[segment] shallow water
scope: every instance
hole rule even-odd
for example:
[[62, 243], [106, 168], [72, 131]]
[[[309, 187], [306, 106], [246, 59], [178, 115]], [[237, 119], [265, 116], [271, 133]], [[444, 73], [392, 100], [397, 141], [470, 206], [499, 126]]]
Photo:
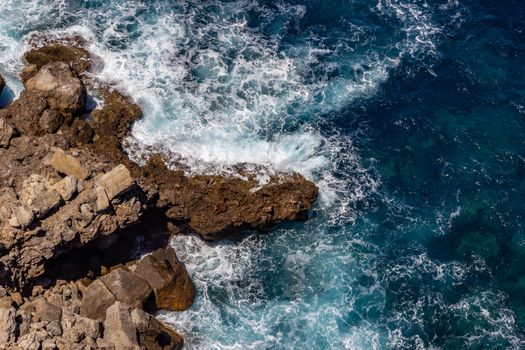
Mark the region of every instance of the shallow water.
[[523, 216], [525, 193], [524, 133], [525, 129], [525, 9], [519, 1], [311, 1], [176, 1], [35, 1], [3, 0], [0, 4], [0, 67], [11, 88], [0, 100], [9, 100], [22, 89], [16, 78], [28, 37], [37, 32], [52, 36], [80, 34], [88, 40], [89, 49], [101, 58], [96, 77], [132, 95], [145, 111], [145, 118], [134, 127], [128, 151], [139, 160], [147, 146], [171, 152], [194, 173], [232, 173], [231, 165], [248, 161], [276, 170], [296, 170], [319, 185], [322, 194], [307, 223], [282, 225], [268, 235], [254, 235], [231, 241], [207, 244], [195, 237], [176, 237], [172, 242], [199, 290], [195, 305], [187, 312], [160, 315], [183, 334], [189, 349], [427, 349], [525, 348], [525, 281]]

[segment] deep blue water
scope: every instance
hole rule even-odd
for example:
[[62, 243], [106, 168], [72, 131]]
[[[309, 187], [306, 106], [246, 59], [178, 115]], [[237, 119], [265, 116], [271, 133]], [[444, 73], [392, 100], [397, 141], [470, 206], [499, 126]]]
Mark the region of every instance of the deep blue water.
[[198, 287], [198, 299], [190, 311], [160, 315], [184, 334], [189, 349], [525, 349], [525, 141], [525, 7], [521, 1], [418, 1], [414, 0], [278, 1], [101, 1], [3, 0], [0, 6], [0, 67], [14, 95], [21, 89], [15, 77], [26, 41], [35, 31], [56, 37], [79, 33], [88, 39], [90, 48], [103, 62], [96, 74], [103, 81], [126, 91], [140, 103], [146, 116], [134, 129], [130, 154], [142, 154], [145, 145], [173, 151], [197, 173], [231, 172], [231, 164], [248, 161], [276, 170], [295, 170], [319, 184], [322, 194], [307, 223], [284, 224], [268, 235], [251, 235], [237, 241], [207, 244], [195, 237], [175, 237], [173, 243]]

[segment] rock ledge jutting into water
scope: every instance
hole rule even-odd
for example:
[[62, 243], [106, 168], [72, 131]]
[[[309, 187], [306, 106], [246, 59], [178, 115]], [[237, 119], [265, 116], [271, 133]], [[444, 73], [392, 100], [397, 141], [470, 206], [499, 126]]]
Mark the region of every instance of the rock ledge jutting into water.
[[[143, 167], [131, 161], [123, 150], [123, 142], [133, 123], [142, 116], [140, 108], [116, 90], [100, 89], [104, 102], [102, 109], [86, 110], [87, 86], [91, 81], [82, 74], [92, 66], [89, 53], [80, 47], [53, 43], [25, 54], [27, 64], [20, 76], [26, 87], [19, 98], [0, 111], [0, 252], [0, 348], [73, 349], [115, 348], [176, 349], [182, 347], [182, 338], [144, 311], [167, 310], [184, 310], [191, 306], [195, 292], [188, 274], [172, 248], [165, 249], [167, 232], [179, 234], [195, 233], [209, 241], [237, 234], [246, 229], [266, 230], [284, 220], [307, 220], [307, 214], [317, 197], [317, 186], [297, 174], [276, 174], [266, 185], [260, 186], [254, 175], [247, 174], [242, 178], [219, 176], [188, 176], [181, 170], [169, 170], [161, 155], [153, 155]], [[143, 236], [151, 253], [138, 261], [134, 260], [132, 243], [138, 235]], [[0, 94], [5, 82], [0, 77]]]

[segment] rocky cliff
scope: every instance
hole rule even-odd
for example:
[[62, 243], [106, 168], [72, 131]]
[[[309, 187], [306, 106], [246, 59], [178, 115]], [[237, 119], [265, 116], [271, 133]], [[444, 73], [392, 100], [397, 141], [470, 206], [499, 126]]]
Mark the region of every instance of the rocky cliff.
[[[317, 187], [297, 174], [277, 174], [265, 186], [259, 186], [254, 175], [246, 172], [242, 178], [218, 176], [187, 176], [183, 170], [168, 168], [160, 155], [152, 155], [144, 166], [132, 162], [123, 151], [123, 143], [134, 121], [142, 117], [140, 107], [118, 92], [102, 87], [98, 91], [105, 101], [102, 108], [88, 111], [86, 87], [92, 82], [84, 73], [93, 66], [89, 53], [80, 47], [68, 44], [53, 43], [26, 53], [26, 66], [21, 74], [25, 89], [18, 98], [0, 112], [0, 275], [2, 303], [0, 310], [0, 343], [25, 348], [153, 348], [181, 348], [182, 338], [142, 310], [153, 311], [158, 309], [183, 310], [192, 304], [194, 291], [188, 275], [172, 250], [163, 248], [135, 262], [130, 251], [120, 253], [117, 260], [111, 252], [116, 246], [125, 249], [138, 231], [152, 244], [165, 232], [182, 234], [196, 233], [206, 240], [219, 239], [246, 229], [265, 230], [284, 220], [304, 220], [317, 196]], [[72, 264], [80, 256], [91, 262], [82, 263]], [[5, 83], [0, 76], [0, 93]]]

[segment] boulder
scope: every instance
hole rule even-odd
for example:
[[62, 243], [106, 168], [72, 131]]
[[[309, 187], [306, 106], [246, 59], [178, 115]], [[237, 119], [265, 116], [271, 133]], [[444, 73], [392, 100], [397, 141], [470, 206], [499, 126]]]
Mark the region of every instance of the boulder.
[[61, 198], [60, 196], [47, 181], [43, 176], [34, 174], [24, 180], [22, 189], [20, 192], [20, 202], [25, 206], [31, 209], [37, 217], [43, 217], [51, 211], [59, 206], [61, 202]]
[[83, 84], [72, 72], [67, 64], [63, 62], [51, 62], [42, 67], [36, 75], [28, 80], [25, 85], [27, 90], [36, 90], [46, 93], [48, 103], [51, 109], [65, 113], [75, 113], [81, 110], [85, 107], [86, 99], [86, 91]]
[[6, 309], [0, 308], [0, 344], [6, 344], [15, 340], [16, 322], [16, 310], [13, 308]]
[[96, 184], [104, 189], [109, 200], [110, 201], [116, 197], [130, 190], [135, 186], [135, 182], [126, 166], [121, 164], [114, 168], [110, 171], [102, 175], [95, 179]]
[[61, 196], [64, 201], [69, 201], [77, 191], [78, 181], [78, 179], [74, 176], [66, 176], [65, 178], [53, 185], [53, 189]]
[[59, 172], [70, 176], [74, 176], [80, 180], [83, 181], [89, 176], [89, 172], [83, 167], [78, 159], [66, 153], [60, 149], [56, 149], [49, 162], [49, 164]]
[[79, 343], [87, 338], [89, 338], [93, 341], [100, 337], [101, 333], [101, 324], [99, 321], [84, 317], [64, 309], [63, 314], [61, 325], [62, 330], [64, 338], [74, 343]]
[[162, 349], [178, 350], [183, 348], [183, 338], [178, 334], [163, 324], [151, 315], [142, 310], [136, 309], [131, 311], [132, 322], [137, 329], [139, 336], [139, 342], [142, 348], [150, 350], [164, 350]]
[[141, 349], [138, 342], [136, 328], [133, 323], [129, 307], [119, 302], [116, 302], [107, 309], [106, 316], [104, 323], [104, 340], [115, 345], [115, 349]]
[[114, 304], [116, 300], [115, 296], [101, 280], [97, 279], [88, 286], [84, 292], [80, 308], [80, 315], [94, 319], [104, 319], [105, 317], [107, 308]]
[[12, 215], [8, 221], [9, 225], [15, 228], [25, 228], [31, 225], [34, 219], [34, 215], [32, 210], [25, 206], [15, 206], [12, 211]]
[[183, 265], [177, 258], [174, 249], [170, 247], [166, 249], [159, 249], [151, 254], [146, 256], [139, 261], [133, 273], [146, 280], [153, 290], [155, 295], [155, 305], [157, 309], [176, 311], [182, 311], [187, 309], [192, 305], [195, 294], [195, 289], [187, 272]]
[[142, 308], [151, 296], [153, 291], [147, 282], [142, 278], [123, 268], [117, 268], [108, 274], [101, 277], [100, 279], [107, 287], [115, 297], [119, 301], [128, 305], [134, 308]]
[[54, 110], [46, 109], [42, 114], [39, 120], [39, 125], [42, 130], [47, 133], [51, 134], [56, 132], [61, 126], [64, 121], [62, 114]]
[[24, 309], [27, 310], [32, 309], [35, 314], [42, 320], [51, 322], [52, 321], [60, 320], [62, 316], [62, 309], [55, 305], [50, 303], [43, 297], [38, 297], [27, 305], [27, 307], [24, 303]]
[[95, 188], [95, 192], [97, 196], [96, 204], [97, 208], [96, 209], [97, 213], [100, 213], [106, 210], [110, 207], [110, 204], [109, 199], [104, 188], [98, 186]]
[[9, 146], [10, 142], [14, 135], [14, 130], [12, 126], [3, 118], [0, 118], [0, 147], [6, 148]]

